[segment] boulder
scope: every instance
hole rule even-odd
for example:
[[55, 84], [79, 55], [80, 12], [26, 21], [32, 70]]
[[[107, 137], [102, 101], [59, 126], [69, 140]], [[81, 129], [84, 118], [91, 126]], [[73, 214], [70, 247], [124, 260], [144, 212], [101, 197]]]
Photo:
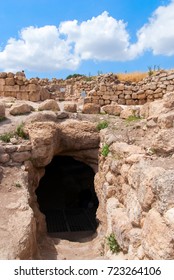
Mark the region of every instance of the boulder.
[[74, 103], [70, 104], [64, 104], [64, 111], [75, 113], [77, 112], [77, 105]]
[[60, 111], [60, 109], [58, 104], [55, 100], [49, 99], [51, 100], [46, 100], [39, 105], [38, 110], [40, 111], [47, 110], [56, 111]]
[[151, 209], [147, 215], [144, 224], [142, 231], [142, 246], [146, 256], [150, 259], [159, 260], [170, 260], [174, 259], [173, 240], [173, 233], [171, 229], [165, 224], [165, 220], [164, 219], [155, 209]]
[[102, 110], [106, 113], [110, 115], [112, 115], [119, 116], [122, 110], [123, 110], [121, 106], [117, 105], [106, 105], [102, 107]]
[[172, 129], [165, 129], [161, 130], [156, 134], [152, 140], [152, 143], [151, 148], [157, 153], [161, 155], [168, 155], [174, 152], [174, 128], [170, 128]]
[[32, 106], [25, 103], [21, 104], [14, 105], [12, 106], [9, 112], [10, 112], [11, 115], [20, 115], [29, 113], [35, 109], [32, 107]]
[[99, 114], [100, 112], [100, 106], [96, 104], [88, 103], [86, 104], [84, 104], [83, 108], [82, 113], [87, 114]]
[[134, 116], [139, 117], [139, 108], [137, 107], [127, 107], [123, 109], [120, 114], [120, 118], [125, 119], [129, 118], [130, 116]]

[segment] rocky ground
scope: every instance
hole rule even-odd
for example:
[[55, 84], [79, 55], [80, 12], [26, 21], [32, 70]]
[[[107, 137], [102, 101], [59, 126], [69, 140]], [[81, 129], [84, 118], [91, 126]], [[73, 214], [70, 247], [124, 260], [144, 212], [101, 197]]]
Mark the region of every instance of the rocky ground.
[[[101, 205], [98, 210], [98, 216], [101, 220], [106, 234], [112, 231], [116, 234], [119, 243], [126, 255], [121, 254], [115, 257], [108, 252], [107, 248], [103, 249], [103, 236], [94, 238], [92, 241], [87, 239], [85, 243], [68, 241], [64, 239], [44, 237], [40, 242], [40, 258], [45, 259], [107, 259], [115, 258], [126, 259], [172, 259], [174, 255], [173, 241], [174, 237], [174, 190], [173, 186], [174, 146], [174, 130], [173, 126], [174, 116], [174, 94], [165, 94], [163, 99], [148, 103], [142, 106], [125, 106], [110, 108], [115, 115], [103, 113], [97, 114], [82, 114], [80, 110], [75, 113], [71, 112], [67, 113], [63, 112], [63, 104], [56, 102], [43, 104], [31, 102], [24, 102], [28, 105], [17, 109], [17, 115], [12, 111], [13, 107], [21, 105], [24, 101], [17, 101], [11, 98], [4, 98], [6, 119], [0, 122], [0, 135], [15, 130], [17, 126], [23, 122], [31, 125], [31, 138], [35, 139], [35, 131], [41, 128], [35, 124], [39, 121], [61, 123], [68, 118], [92, 122], [96, 126], [103, 121], [107, 122], [108, 128], [100, 130], [100, 140], [99, 172], [96, 178], [96, 189]], [[25, 172], [18, 166], [7, 168], [0, 167], [0, 201], [1, 215], [0, 219], [1, 241], [1, 247], [4, 247], [4, 255], [7, 259], [13, 258], [18, 250], [26, 251], [15, 243], [16, 234], [21, 235], [21, 243], [30, 248], [36, 245], [31, 238], [24, 243], [22, 239], [24, 232], [29, 232], [34, 226], [32, 214], [29, 205], [29, 193], [27, 189], [20, 188], [16, 183], [25, 184]], [[13, 246], [13, 251], [7, 256], [5, 252], [8, 248], [3, 244], [10, 244], [9, 239]], [[22, 219], [18, 220], [18, 213], [25, 213], [26, 223], [24, 227]], [[101, 152], [104, 145], [109, 146], [108, 155], [102, 156]], [[12, 139], [10, 143], [15, 145], [20, 139]], [[22, 201], [18, 206], [18, 201], [21, 196], [27, 198]], [[21, 231], [16, 232], [15, 228], [17, 223]], [[20, 258], [25, 258], [25, 254], [20, 254]]]

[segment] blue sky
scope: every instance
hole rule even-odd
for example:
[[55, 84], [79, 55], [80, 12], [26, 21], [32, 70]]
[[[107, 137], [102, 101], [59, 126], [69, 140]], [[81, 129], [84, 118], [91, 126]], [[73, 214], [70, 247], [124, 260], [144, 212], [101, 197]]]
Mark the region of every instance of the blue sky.
[[51, 77], [64, 78], [69, 74], [78, 73], [89, 75], [96, 75], [99, 71], [103, 73], [113, 72], [116, 73], [120, 72], [147, 71], [149, 66], [154, 67], [155, 64], [160, 67], [169, 69], [174, 68], [174, 0], [90, 0], [86, 1], [78, 0], [74, 1], [70, 0], [19, 0], [13, 1], [7, 0], [1, 2], [0, 9], [0, 71], [14, 71], [25, 70], [27, 77]]

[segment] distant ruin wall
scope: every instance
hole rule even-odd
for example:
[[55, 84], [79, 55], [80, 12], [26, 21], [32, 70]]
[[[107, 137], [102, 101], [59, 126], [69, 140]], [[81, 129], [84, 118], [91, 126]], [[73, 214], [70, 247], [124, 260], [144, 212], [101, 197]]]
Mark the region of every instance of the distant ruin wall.
[[137, 83], [133, 82], [127, 82], [119, 81], [116, 75], [112, 74], [100, 75], [91, 79], [87, 78], [77, 78], [65, 80], [55, 78], [51, 80], [45, 79], [33, 78], [28, 80], [23, 72], [13, 73], [6, 73], [4, 72], [0, 73], [0, 97], [13, 97], [20, 100], [41, 101], [52, 98], [59, 101], [68, 100], [76, 101], [81, 97], [81, 93], [85, 92], [87, 96], [86, 102], [98, 104], [101, 106], [115, 102], [124, 105], [141, 105], [149, 101], [161, 98], [166, 93], [174, 91], [174, 70], [166, 71], [162, 70], [147, 78]]

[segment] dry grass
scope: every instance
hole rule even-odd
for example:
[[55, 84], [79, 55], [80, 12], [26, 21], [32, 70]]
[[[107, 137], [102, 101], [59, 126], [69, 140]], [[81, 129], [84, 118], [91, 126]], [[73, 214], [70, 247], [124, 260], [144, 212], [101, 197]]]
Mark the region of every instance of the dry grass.
[[131, 73], [121, 73], [117, 74], [119, 80], [122, 81], [138, 82], [142, 80], [149, 75], [148, 74], [147, 72], [133, 72]]

